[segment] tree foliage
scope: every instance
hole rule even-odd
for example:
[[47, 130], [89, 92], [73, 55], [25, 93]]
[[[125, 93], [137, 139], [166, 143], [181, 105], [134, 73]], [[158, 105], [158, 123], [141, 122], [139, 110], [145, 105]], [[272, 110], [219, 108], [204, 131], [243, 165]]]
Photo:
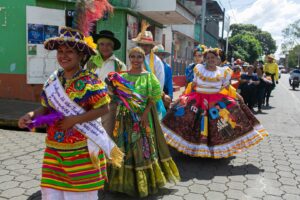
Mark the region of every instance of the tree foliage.
[[230, 30], [232, 31], [231, 37], [233, 37], [239, 34], [244, 34], [251, 35], [257, 39], [259, 41], [262, 48], [262, 53], [265, 55], [271, 54], [275, 53], [277, 48], [276, 46], [276, 42], [272, 37], [270, 33], [266, 31], [263, 31], [256, 26], [252, 24], [234, 24], [230, 26]]
[[239, 58], [246, 61], [250, 63], [252, 63], [259, 58], [263, 51], [259, 41], [252, 35], [250, 34], [237, 34], [229, 39], [230, 50], [229, 54], [230, 56], [235, 58]]
[[300, 45], [296, 45], [293, 49], [289, 51], [288, 62], [288, 66], [292, 68], [295, 68], [298, 64], [298, 55], [300, 59]]
[[285, 53], [292, 49], [293, 49], [294, 46], [297, 45], [298, 42], [297, 42], [300, 38], [300, 19], [289, 25], [284, 29], [282, 31], [282, 35], [284, 39], [284, 40], [281, 47], [282, 47], [283, 54], [284, 53]]

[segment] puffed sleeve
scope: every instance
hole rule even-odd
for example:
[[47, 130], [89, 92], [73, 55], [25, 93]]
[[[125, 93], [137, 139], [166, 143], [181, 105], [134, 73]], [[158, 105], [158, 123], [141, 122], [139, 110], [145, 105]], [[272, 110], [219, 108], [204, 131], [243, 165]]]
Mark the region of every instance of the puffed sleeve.
[[230, 85], [230, 81], [232, 73], [232, 71], [229, 67], [225, 67], [224, 72], [224, 77], [222, 85], [226, 87], [226, 86]]
[[92, 107], [94, 109], [100, 108], [102, 106], [106, 104], [110, 103], [111, 100], [108, 94], [108, 90], [106, 84], [100, 80], [95, 80], [94, 83], [90, 89], [89, 93], [92, 95], [89, 98], [89, 103]]
[[153, 73], [151, 73], [147, 76], [149, 77], [148, 80], [149, 81], [148, 88], [148, 97], [152, 100], [156, 102], [160, 100], [161, 99], [161, 95], [162, 95], [160, 83], [159, 81]]

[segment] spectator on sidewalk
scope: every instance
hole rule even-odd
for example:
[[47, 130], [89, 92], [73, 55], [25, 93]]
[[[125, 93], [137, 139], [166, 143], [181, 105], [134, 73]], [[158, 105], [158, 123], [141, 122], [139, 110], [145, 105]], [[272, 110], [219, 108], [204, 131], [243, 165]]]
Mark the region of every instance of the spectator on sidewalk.
[[266, 92], [266, 102], [265, 102], [267, 107], [269, 107], [269, 98], [273, 89], [275, 88], [276, 84], [278, 84], [279, 74], [279, 69], [275, 59], [274, 55], [268, 55], [267, 58], [267, 62], [263, 67], [264, 73], [265, 71], [266, 76], [269, 76], [272, 81], [272, 85], [268, 89]]
[[241, 75], [240, 85], [241, 93], [241, 94], [244, 99], [246, 105], [248, 105], [248, 106], [252, 112], [254, 112], [253, 108], [255, 103], [256, 95], [256, 87], [259, 83], [258, 76], [253, 73], [254, 67], [251, 65], [250, 64], [247, 68], [247, 73]]
[[234, 65], [233, 70], [233, 72], [231, 78], [231, 85], [236, 89], [240, 88], [239, 87], [241, 75], [241, 67], [239, 65]]
[[264, 74], [263, 69], [262, 67], [258, 67], [256, 71], [257, 71], [257, 75], [259, 80], [259, 84], [257, 86], [257, 97], [258, 113], [262, 113], [261, 109], [264, 102], [266, 91], [267, 88], [271, 86], [272, 82], [273, 81], [268, 80]]

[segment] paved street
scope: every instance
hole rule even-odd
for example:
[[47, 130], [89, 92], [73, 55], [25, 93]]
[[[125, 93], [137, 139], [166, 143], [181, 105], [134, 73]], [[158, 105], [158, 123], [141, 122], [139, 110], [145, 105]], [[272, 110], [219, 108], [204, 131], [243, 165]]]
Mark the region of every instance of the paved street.
[[[173, 157], [179, 168], [182, 177], [182, 181], [176, 184], [170, 184], [161, 190], [159, 194], [144, 199], [151, 200], [161, 199], [166, 200], [197, 200], [206, 199], [211, 200], [234, 199], [256, 199], [271, 200], [288, 199], [293, 200], [300, 199], [300, 91], [292, 91], [288, 84], [288, 75], [283, 75], [270, 101], [272, 108], [264, 110], [265, 114], [257, 115], [269, 132], [270, 136], [260, 144], [246, 152], [231, 158], [218, 160], [194, 158], [187, 157], [172, 150]], [[44, 140], [45, 134], [0, 130], [0, 200], [5, 199], [40, 199], [39, 190], [39, 183], [44, 144]], [[134, 199], [120, 194], [114, 194], [107, 193], [99, 199], [112, 200], [117, 200], [121, 199], [125, 200]]]

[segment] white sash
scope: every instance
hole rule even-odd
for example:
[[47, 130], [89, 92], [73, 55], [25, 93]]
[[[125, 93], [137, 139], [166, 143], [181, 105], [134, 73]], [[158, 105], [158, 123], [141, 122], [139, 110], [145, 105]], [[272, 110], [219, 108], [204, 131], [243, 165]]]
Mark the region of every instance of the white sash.
[[[108, 158], [111, 159], [111, 151], [116, 145], [108, 135], [100, 122], [95, 120], [88, 122], [77, 124], [73, 127], [83, 134], [88, 138], [87, 142], [90, 155], [98, 157], [99, 152], [100, 148], [103, 150]], [[48, 99], [57, 111], [61, 112], [64, 116], [68, 116], [77, 115], [85, 113], [85, 110], [69, 98], [61, 84], [57, 76], [57, 71], [55, 71], [50, 77], [45, 86], [45, 92]]]

